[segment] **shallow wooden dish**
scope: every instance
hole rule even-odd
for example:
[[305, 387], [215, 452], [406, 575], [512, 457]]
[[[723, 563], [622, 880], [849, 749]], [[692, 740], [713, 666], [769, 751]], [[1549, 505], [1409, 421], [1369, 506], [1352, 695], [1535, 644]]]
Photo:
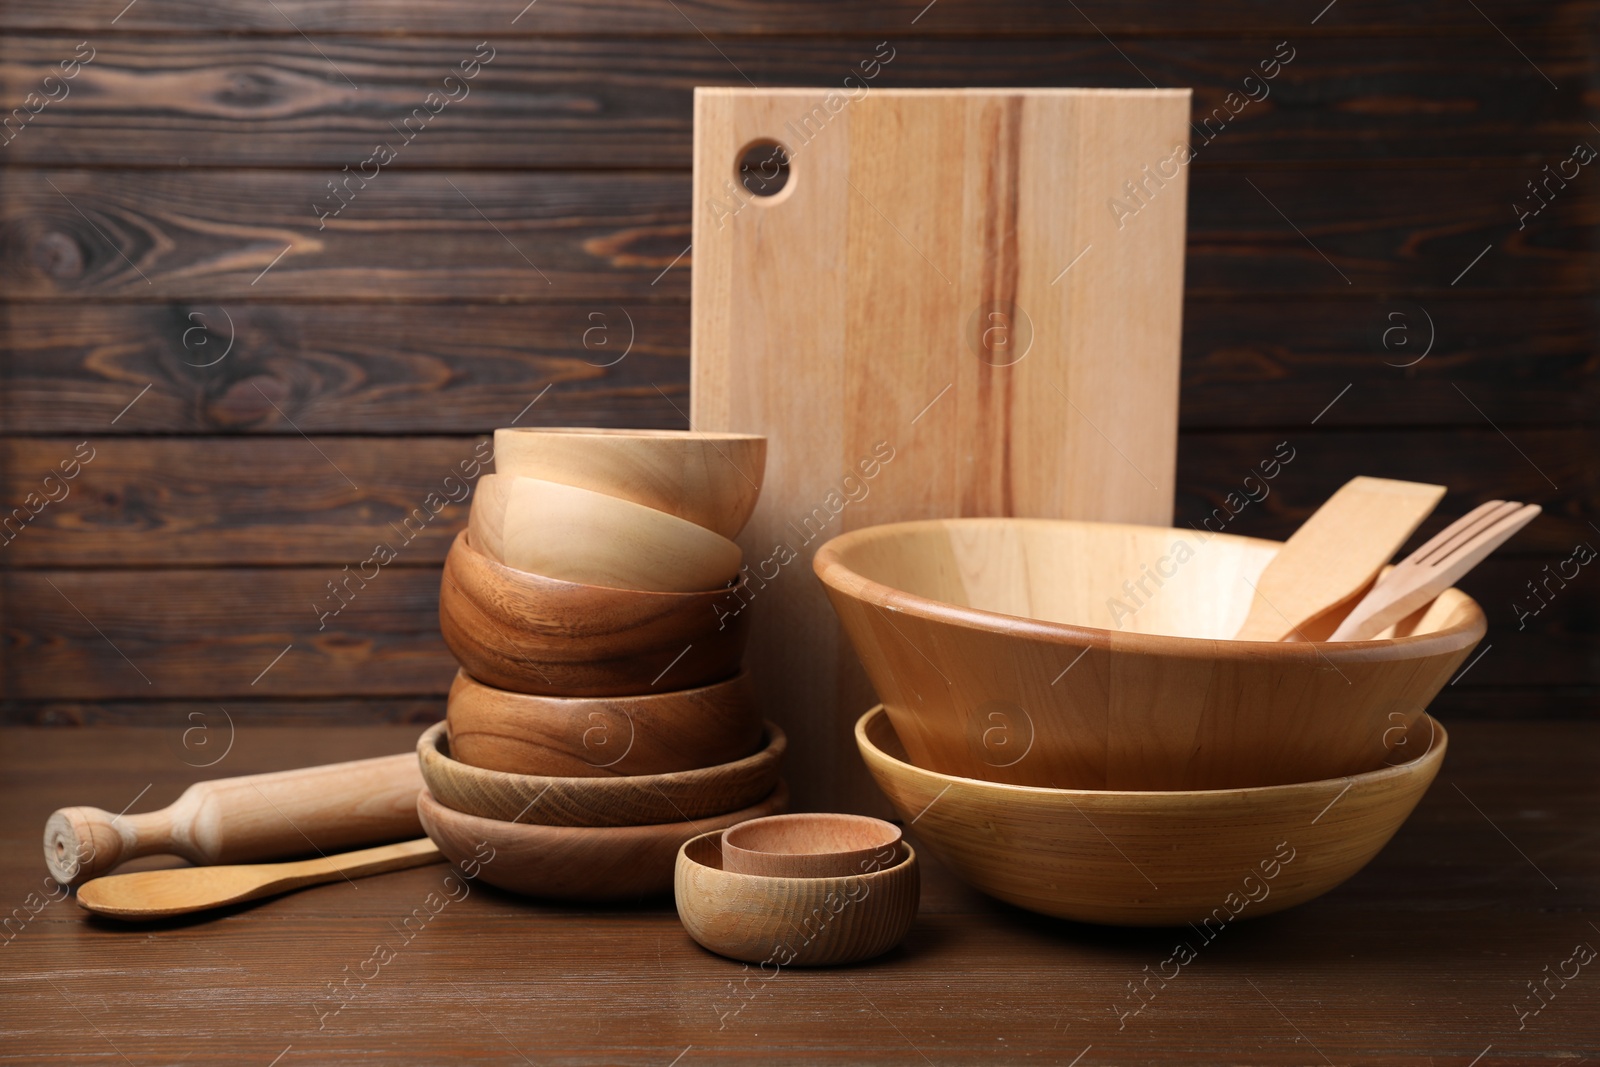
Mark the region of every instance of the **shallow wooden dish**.
[[834, 878], [865, 873], [892, 865], [899, 858], [902, 830], [893, 823], [863, 815], [836, 813], [794, 813], [745, 822], [723, 831], [720, 855], [723, 869], [731, 873], [782, 878]]
[[480, 554], [465, 532], [457, 536], [445, 560], [440, 594], [440, 622], [444, 640], [463, 668], [475, 678], [503, 690], [561, 696], [603, 696], [632, 695], [694, 687], [728, 679], [739, 672], [750, 614], [743, 611], [745, 579], [726, 589], [696, 593], [662, 593], [615, 589], [561, 581], [509, 568]]
[[655, 509], [589, 489], [538, 479], [490, 473], [479, 479], [480, 494], [474, 502], [469, 529], [481, 533], [485, 554], [508, 566], [562, 580], [616, 588], [669, 592], [693, 592], [725, 586], [740, 570], [743, 555], [735, 542], [699, 525]]
[[752, 755], [761, 745], [762, 718], [745, 675], [699, 688], [625, 697], [554, 697], [514, 693], [490, 687], [459, 670], [448, 697], [448, 746], [453, 758], [472, 766], [518, 774], [569, 777], [651, 775], [718, 765]]
[[1202, 543], [1195, 530], [1047, 520], [963, 519], [893, 524], [850, 532], [821, 547], [814, 566], [913, 763], [939, 772], [1014, 784], [1095, 789], [1212, 789], [1311, 781], [1377, 768], [1485, 633], [1484, 615], [1472, 598], [1452, 589], [1382, 639], [1338, 644], [1229, 641], [1250, 606], [1254, 580], [1279, 548], [1276, 542], [1214, 534]]
[[593, 490], [674, 515], [732, 539], [742, 530], [758, 501], [765, 469], [766, 439], [759, 435], [662, 430], [566, 428], [510, 428], [495, 430], [495, 469], [498, 474], [537, 478]]
[[903, 818], [915, 819], [917, 839], [961, 878], [985, 893], [1029, 910], [1068, 919], [1119, 925], [1199, 924], [1201, 931], [1226, 925], [1233, 917], [1262, 915], [1314, 899], [1354, 875], [1391, 839], [1432, 783], [1448, 746], [1445, 729], [1429, 716], [1411, 729], [1400, 749], [1410, 760], [1354, 776], [1297, 784], [1230, 790], [1153, 792], [1046, 789], [981, 781], [926, 771], [910, 764], [881, 705], [864, 715], [856, 725], [856, 742], [874, 780]]
[[749, 807], [691, 822], [611, 827], [582, 827], [534, 825], [498, 821], [460, 813], [443, 806], [425, 788], [418, 798], [418, 815], [425, 831], [446, 857], [485, 882], [510, 891], [546, 898], [584, 902], [632, 899], [669, 892], [673, 884], [675, 856], [683, 842], [706, 830], [716, 832], [739, 821], [781, 812], [788, 802], [788, 787], [780, 780], [769, 795]]
[[678, 916], [692, 938], [708, 950], [731, 958], [772, 967], [839, 965], [879, 956], [903, 941], [916, 916], [920, 900], [920, 872], [915, 851], [903, 841], [895, 846], [897, 856], [891, 866], [841, 877], [811, 878], [781, 878], [737, 873], [724, 869], [721, 832], [712, 831], [689, 839], [678, 852], [674, 882]]
[[451, 758], [444, 723], [437, 723], [422, 734], [417, 746], [423, 780], [437, 801], [454, 810], [492, 819], [552, 825], [611, 826], [694, 820], [747, 806], [770, 793], [778, 779], [786, 738], [782, 731], [769, 722], [765, 729], [765, 745], [753, 755], [726, 764], [675, 773], [622, 777], [556, 777], [514, 774], [474, 767]]

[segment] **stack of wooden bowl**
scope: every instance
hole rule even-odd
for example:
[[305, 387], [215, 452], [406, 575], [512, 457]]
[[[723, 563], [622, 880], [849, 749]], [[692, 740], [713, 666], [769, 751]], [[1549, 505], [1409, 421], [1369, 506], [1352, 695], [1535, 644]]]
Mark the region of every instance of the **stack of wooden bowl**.
[[787, 794], [778, 772], [785, 736], [762, 717], [741, 669], [747, 622], [741, 552], [733, 540], [756, 505], [764, 470], [765, 438], [750, 435], [583, 429], [508, 429], [495, 432], [496, 472], [480, 479], [468, 524], [446, 556], [439, 616], [444, 639], [461, 666], [449, 695], [447, 720], [424, 733], [418, 748], [426, 788], [418, 804], [424, 827], [449, 859], [476, 865], [485, 881], [516, 891], [565, 899], [617, 899], [669, 890], [677, 849], [696, 834], [783, 810]]
[[1389, 841], [1430, 785], [1443, 759], [1447, 735], [1424, 709], [1485, 634], [1484, 614], [1472, 599], [1453, 588], [1373, 641], [1270, 642], [1233, 639], [1252, 604], [1255, 583], [1281, 546], [1257, 539], [1151, 527], [1028, 519], [959, 519], [901, 523], [852, 531], [822, 546], [814, 565], [883, 703], [858, 720], [855, 740], [874, 779], [930, 851], [977, 888], [1016, 905], [1069, 919], [1128, 925], [1194, 923], [1208, 930], [1313, 899], [1357, 872]]

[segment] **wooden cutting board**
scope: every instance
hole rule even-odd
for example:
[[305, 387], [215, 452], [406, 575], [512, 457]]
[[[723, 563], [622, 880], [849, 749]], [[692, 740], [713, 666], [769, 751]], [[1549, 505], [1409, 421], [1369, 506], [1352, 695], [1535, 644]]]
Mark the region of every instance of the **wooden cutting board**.
[[[786, 771], [798, 809], [881, 810], [855, 750], [851, 725], [875, 699], [810, 567], [814, 550], [832, 536], [865, 525], [931, 517], [1015, 515], [1169, 524], [1174, 487], [1190, 94], [1188, 90], [870, 90], [759, 90], [700, 88], [695, 101], [691, 424], [698, 430], [757, 432], [770, 437], [763, 498], [740, 540], [754, 593], [748, 666], [766, 711], [792, 738]], [[788, 152], [787, 182], [773, 195], [753, 196], [737, 171], [750, 146], [776, 142]], [[758, 188], [775, 189], [777, 168], [756, 169]]]

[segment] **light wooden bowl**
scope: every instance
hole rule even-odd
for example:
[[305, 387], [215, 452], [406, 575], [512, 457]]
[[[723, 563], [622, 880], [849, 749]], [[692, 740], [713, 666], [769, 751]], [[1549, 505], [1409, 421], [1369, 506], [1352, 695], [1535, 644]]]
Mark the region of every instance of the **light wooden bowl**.
[[693, 820], [748, 806], [771, 792], [779, 776], [779, 765], [787, 742], [782, 730], [767, 722], [765, 745], [755, 754], [730, 763], [688, 771], [629, 777], [554, 777], [513, 774], [470, 766], [450, 757], [445, 723], [437, 723], [422, 734], [417, 746], [424, 782], [437, 801], [454, 810], [491, 819], [551, 825], [614, 826]]
[[490, 687], [459, 671], [448, 696], [448, 746], [453, 758], [472, 766], [518, 774], [566, 777], [652, 775], [723, 764], [751, 755], [761, 746], [762, 718], [745, 675], [703, 687], [638, 696], [579, 698], [520, 694]]
[[901, 829], [892, 823], [867, 816], [837, 813], [794, 813], [745, 822], [723, 831], [721, 853], [723, 869], [732, 873], [782, 878], [834, 878], [866, 873], [893, 865], [900, 856]]
[[739, 672], [750, 615], [744, 611], [744, 579], [727, 589], [695, 593], [662, 593], [616, 589], [561, 581], [509, 568], [480, 554], [465, 533], [458, 535], [446, 557], [441, 584], [440, 623], [445, 642], [467, 673], [487, 684], [510, 691], [561, 696], [634, 695], [700, 686], [730, 678]]
[[507, 566], [563, 580], [617, 588], [669, 592], [693, 592], [725, 586], [740, 570], [743, 554], [736, 543], [699, 525], [658, 510], [592, 490], [539, 479], [491, 474], [479, 478], [480, 496], [474, 501], [469, 529], [482, 532], [484, 552]]
[[426, 833], [446, 857], [485, 882], [510, 891], [544, 898], [585, 902], [633, 899], [669, 892], [673, 884], [675, 855], [686, 840], [708, 830], [716, 831], [743, 820], [781, 812], [788, 802], [788, 787], [780, 780], [771, 794], [752, 806], [692, 822], [612, 827], [545, 826], [496, 821], [454, 811], [439, 803], [425, 788], [418, 797], [418, 815]]
[[896, 846], [897, 859], [890, 867], [840, 877], [780, 878], [738, 873], [725, 869], [721, 833], [711, 831], [687, 841], [678, 853], [674, 883], [679, 918], [692, 938], [704, 948], [727, 957], [774, 968], [846, 964], [876, 957], [902, 942], [917, 915], [920, 897], [920, 873], [914, 849], [902, 842]]
[[575, 428], [508, 428], [495, 431], [495, 469], [498, 474], [537, 478], [590, 489], [675, 515], [731, 539], [742, 530], [757, 503], [764, 475], [766, 439], [758, 435], [658, 430], [618, 430]]
[[1483, 636], [1487, 624], [1476, 602], [1450, 589], [1393, 637], [1344, 644], [1229, 641], [1249, 607], [1255, 579], [1280, 546], [1276, 542], [1142, 526], [1027, 519], [960, 519], [895, 524], [852, 531], [825, 544], [814, 558], [816, 570], [913, 763], [930, 770], [1012, 784], [1099, 789], [1211, 789], [1312, 781], [1381, 767], [1404, 728], [1424, 720], [1426, 706]]
[[1266, 914], [1316, 898], [1356, 874], [1391, 839], [1431, 784], [1444, 758], [1448, 735], [1430, 716], [1411, 730], [1401, 751], [1413, 755], [1408, 761], [1358, 775], [1315, 782], [1244, 789], [1159, 792], [1068, 790], [1009, 785], [934, 773], [909, 764], [882, 706], [865, 714], [856, 725], [856, 742], [872, 776], [900, 815], [913, 820], [919, 841], [961, 878], [987, 894], [1032, 911], [1073, 920], [1120, 925], [1198, 924], [1201, 929], [1225, 926], [1233, 917]]

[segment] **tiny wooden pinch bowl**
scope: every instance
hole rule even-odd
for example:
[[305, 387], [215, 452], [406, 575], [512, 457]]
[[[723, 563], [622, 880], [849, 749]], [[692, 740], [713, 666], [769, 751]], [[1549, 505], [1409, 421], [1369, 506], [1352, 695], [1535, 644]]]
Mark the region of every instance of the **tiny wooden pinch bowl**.
[[450, 757], [444, 722], [425, 730], [417, 745], [423, 778], [432, 795], [443, 805], [460, 812], [491, 819], [553, 825], [602, 827], [702, 819], [749, 805], [770, 793], [778, 780], [781, 757], [786, 745], [785, 734], [773, 724], [766, 723], [766, 743], [758, 752], [743, 759], [715, 766], [666, 774], [617, 777], [555, 777], [513, 774], [470, 766]]
[[1425, 722], [1427, 705], [1458, 669], [1487, 630], [1483, 612], [1469, 596], [1452, 588], [1379, 640], [1343, 643], [1232, 641], [1254, 597], [1252, 584], [1280, 548], [1276, 542], [1184, 529], [1041, 519], [975, 518], [900, 523], [851, 531], [819, 548], [816, 571], [913, 764], [947, 774], [1030, 786], [1135, 790], [1214, 789], [1308, 782], [1381, 767], [1402, 728]]
[[1278, 786], [1204, 791], [1145, 792], [1050, 789], [989, 782], [926, 771], [910, 763], [882, 706], [865, 714], [856, 725], [856, 742], [874, 780], [900, 814], [915, 821], [919, 841], [963, 880], [991, 896], [1032, 911], [1073, 920], [1117, 925], [1226, 924], [1234, 917], [1255, 917], [1311, 900], [1350, 878], [1377, 854], [1404, 822], [1435, 778], [1448, 746], [1445, 730], [1430, 717], [1409, 732], [1401, 751], [1417, 753], [1406, 762], [1343, 778]]
[[789, 878], [828, 878], [862, 874], [891, 865], [898, 860], [902, 831], [897, 825], [867, 816], [837, 813], [794, 813], [745, 822], [723, 831], [721, 851], [723, 869], [736, 874]]
[[459, 671], [448, 696], [447, 733], [451, 757], [472, 766], [517, 774], [565, 777], [600, 777], [662, 774], [727, 763], [752, 755], [762, 744], [762, 718], [745, 674], [704, 687], [635, 696], [607, 697], [556, 697], [515, 693], [490, 687]]
[[788, 801], [787, 786], [780, 780], [769, 795], [748, 807], [698, 820], [646, 825], [594, 827], [532, 825], [487, 819], [450, 810], [424, 789], [418, 798], [418, 815], [425, 831], [445, 856], [474, 877], [508, 891], [550, 899], [586, 902], [620, 900], [667, 893], [673, 885], [675, 855], [685, 841], [707, 830], [715, 833], [736, 822], [782, 812]]
[[464, 669], [473, 677], [503, 690], [561, 696], [608, 696], [633, 695], [694, 687], [725, 680], [739, 673], [747, 632], [743, 578], [729, 588], [695, 593], [665, 593], [617, 589], [563, 581], [510, 568], [481, 554], [465, 531], [458, 535], [445, 559], [440, 592], [440, 623], [444, 641]]
[[616, 588], [668, 592], [691, 592], [723, 587], [739, 573], [743, 553], [734, 541], [675, 515], [593, 490], [537, 479], [490, 473], [479, 480], [489, 486], [474, 511], [482, 514], [481, 524], [492, 529], [496, 519], [491, 507], [503, 500], [504, 512], [500, 519], [500, 561], [509, 566], [563, 580]]
[[494, 431], [496, 473], [548, 480], [611, 495], [682, 518], [731, 539], [739, 534], [756, 506], [763, 481], [767, 440], [759, 435], [666, 430], [626, 430], [571, 428], [507, 428]]
[[920, 903], [920, 872], [915, 851], [904, 841], [895, 846], [897, 857], [891, 866], [841, 877], [785, 878], [736, 873], [725, 868], [721, 832], [708, 832], [686, 842], [678, 853], [674, 882], [678, 916], [691, 937], [704, 948], [727, 957], [764, 966], [821, 966], [847, 964], [878, 956], [901, 943], [913, 923]]

